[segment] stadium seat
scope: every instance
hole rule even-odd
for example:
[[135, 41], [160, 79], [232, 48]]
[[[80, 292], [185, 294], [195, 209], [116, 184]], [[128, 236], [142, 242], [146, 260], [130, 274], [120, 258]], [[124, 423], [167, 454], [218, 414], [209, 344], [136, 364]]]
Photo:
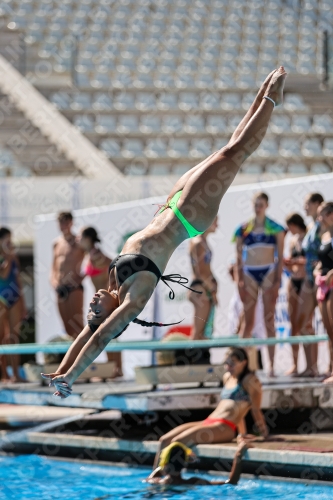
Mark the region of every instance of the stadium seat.
[[95, 131], [100, 134], [105, 134], [116, 131], [116, 119], [114, 116], [102, 115], [98, 115], [96, 118]]
[[333, 158], [333, 139], [331, 138], [327, 138], [329, 139], [325, 139], [323, 145], [323, 153], [326, 157]]
[[139, 130], [144, 134], [158, 133], [161, 129], [161, 121], [159, 117], [157, 116], [151, 115], [147, 115], [142, 117], [140, 121]]
[[207, 120], [206, 129], [208, 133], [214, 134], [223, 133], [227, 133], [228, 130], [226, 121], [224, 117], [218, 115], [208, 116]]
[[180, 109], [184, 111], [189, 111], [194, 110], [198, 108], [198, 99], [196, 94], [192, 93], [186, 93], [184, 92], [180, 94], [179, 98], [179, 102], [178, 104]]
[[283, 106], [287, 111], [293, 111], [304, 110], [308, 109], [306, 105], [304, 104], [303, 100], [300, 95], [294, 94], [286, 94]]
[[180, 116], [176, 116], [168, 115], [169, 116], [165, 116], [162, 120], [162, 128], [161, 126], [162, 131], [168, 134], [171, 134], [182, 131], [183, 125], [182, 119]]
[[278, 161], [278, 162], [271, 164], [266, 164], [265, 168], [265, 172], [270, 174], [279, 175], [286, 173], [287, 169], [287, 164], [282, 161]]
[[195, 165], [188, 165], [184, 164], [178, 165], [178, 164], [173, 167], [172, 172], [173, 174], [179, 176], [177, 177], [181, 177], [183, 175]]
[[167, 156], [167, 150], [165, 141], [164, 141], [160, 139], [152, 139], [150, 140], [149, 140], [145, 149], [145, 155], [149, 158], [162, 158]]
[[149, 169], [149, 174], [151, 175], [155, 175], [166, 176], [170, 175], [170, 167], [164, 164], [153, 164]]
[[113, 104], [112, 99], [110, 95], [105, 93], [96, 93], [94, 96], [92, 103], [92, 108], [96, 111], [107, 111], [113, 109]]
[[140, 110], [141, 111], [146, 111], [155, 109], [156, 105], [155, 104], [155, 96], [150, 93], [140, 93], [136, 95], [136, 100], [135, 104], [136, 108]]
[[88, 110], [92, 107], [90, 95], [85, 93], [79, 93], [72, 95], [72, 99], [70, 104], [70, 108], [76, 111]]
[[311, 128], [311, 124], [310, 119], [308, 116], [304, 116], [300, 115], [301, 116], [294, 116], [292, 119], [291, 126], [291, 130], [296, 133], [301, 134], [309, 132]]
[[295, 139], [287, 138], [282, 138], [281, 141], [279, 151], [282, 156], [288, 158], [298, 156], [302, 155], [301, 154], [299, 142]]
[[246, 163], [242, 165], [241, 170], [242, 173], [247, 174], [254, 175], [258, 175], [262, 174], [263, 169], [261, 165], [253, 163]]
[[204, 119], [202, 116], [198, 115], [187, 115], [185, 119], [184, 126], [184, 130], [189, 134], [194, 134], [198, 133], [206, 131], [205, 130], [205, 126]]
[[173, 110], [178, 109], [178, 106], [177, 95], [172, 93], [162, 92], [159, 96], [157, 100], [156, 105], [157, 109], [162, 110]]
[[138, 120], [138, 116], [124, 115], [118, 118], [117, 132], [121, 133], [119, 134], [124, 134], [136, 132], [139, 130]]
[[169, 145], [168, 152], [168, 156], [172, 158], [178, 158], [185, 157], [187, 158], [189, 154], [189, 148], [188, 141], [184, 139], [171, 139]]
[[277, 134], [281, 134], [288, 133], [290, 130], [290, 120], [288, 116], [284, 115], [273, 115], [270, 123], [269, 127], [273, 133]]
[[312, 128], [313, 132], [321, 134], [322, 133], [332, 133], [333, 131], [333, 125], [332, 118], [328, 115], [314, 115], [313, 118], [313, 123]]
[[81, 115], [83, 116], [78, 116], [74, 117], [73, 123], [81, 132], [86, 133], [93, 132], [94, 130], [94, 119], [86, 115]]
[[124, 174], [127, 175], [133, 175], [142, 176], [147, 174], [147, 166], [146, 161], [142, 161], [142, 159], [138, 159], [131, 162], [127, 165], [125, 166], [124, 170]]
[[313, 174], [323, 174], [327, 173], [332, 172], [332, 170], [327, 164], [323, 163], [315, 163], [311, 165], [310, 169], [310, 173]]
[[197, 141], [195, 139], [192, 144], [192, 148], [190, 150], [190, 155], [191, 157], [196, 159], [208, 157], [212, 152], [212, 145], [210, 140], [206, 139], [202, 139]]
[[71, 100], [70, 95], [65, 92], [58, 92], [51, 95], [50, 100], [55, 106], [57, 109], [61, 110], [65, 110], [69, 109]]
[[118, 142], [112, 139], [106, 139], [102, 141], [101, 140], [100, 147], [101, 149], [109, 158], [118, 157], [120, 156], [120, 146]]
[[308, 139], [303, 142], [301, 150], [303, 155], [303, 156], [312, 158], [322, 156], [322, 149], [320, 141], [318, 139], [312, 138], [313, 139]]
[[143, 156], [143, 142], [137, 139], [130, 139], [124, 141], [123, 146], [121, 152], [122, 156], [129, 159], [138, 157]]
[[267, 158], [273, 158], [278, 155], [278, 148], [275, 139], [271, 139], [265, 138], [259, 147], [257, 151], [257, 152], [260, 157]]
[[231, 111], [240, 109], [241, 107], [240, 95], [238, 94], [227, 93], [223, 95], [221, 103], [221, 108], [224, 110]]
[[113, 103], [114, 108], [120, 111], [125, 110], [129, 110], [134, 109], [134, 96], [131, 94], [125, 92], [121, 92], [115, 97], [114, 101], [114, 105]]
[[200, 108], [207, 111], [215, 110], [220, 109], [220, 101], [219, 96], [215, 93], [207, 93], [205, 92], [201, 94], [200, 99]]
[[308, 174], [308, 170], [305, 164], [300, 163], [297, 163], [293, 164], [289, 164], [288, 169], [288, 173], [296, 175], [303, 175]]

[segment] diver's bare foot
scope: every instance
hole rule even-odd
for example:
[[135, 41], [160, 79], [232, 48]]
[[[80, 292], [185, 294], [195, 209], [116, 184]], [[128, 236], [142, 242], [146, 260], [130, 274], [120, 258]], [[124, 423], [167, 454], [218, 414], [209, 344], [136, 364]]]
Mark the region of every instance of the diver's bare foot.
[[293, 365], [294, 366], [285, 372], [285, 376], [298, 376], [298, 372], [296, 367], [297, 366]]
[[273, 378], [275, 378], [276, 375], [275, 374], [273, 368], [271, 368], [268, 373], [268, 377]]
[[268, 86], [274, 73], [275, 73], [276, 69], [274, 69], [266, 78], [262, 84], [257, 94], [256, 98], [256, 102], [259, 106], [264, 96]]
[[323, 380], [323, 383], [326, 384], [333, 384], [333, 375], [331, 375], [331, 376]]
[[285, 80], [287, 73], [282, 65], [273, 74], [270, 81], [266, 93], [265, 91], [265, 96], [269, 97], [274, 101], [276, 106], [277, 106], [283, 102], [283, 92]]

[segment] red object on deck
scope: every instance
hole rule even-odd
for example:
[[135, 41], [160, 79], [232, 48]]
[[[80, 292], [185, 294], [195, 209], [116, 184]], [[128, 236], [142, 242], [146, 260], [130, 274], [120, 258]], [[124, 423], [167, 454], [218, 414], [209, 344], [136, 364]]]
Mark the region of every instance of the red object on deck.
[[184, 325], [182, 326], [175, 326], [169, 329], [165, 335], [163, 336], [165, 337], [170, 334], [173, 333], [181, 333], [186, 335], [190, 337], [191, 333], [192, 326], [188, 325]]

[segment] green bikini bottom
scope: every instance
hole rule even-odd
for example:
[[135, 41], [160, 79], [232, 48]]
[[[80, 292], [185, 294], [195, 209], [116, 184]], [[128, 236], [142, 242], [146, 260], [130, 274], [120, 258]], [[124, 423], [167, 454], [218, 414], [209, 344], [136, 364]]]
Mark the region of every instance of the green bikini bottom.
[[190, 238], [200, 235], [204, 233], [204, 231], [199, 231], [194, 228], [181, 213], [177, 207], [177, 203], [181, 196], [182, 192], [182, 190], [178, 192], [172, 197], [172, 198], [169, 203], [163, 207], [162, 208], [159, 213], [161, 213], [167, 208], [171, 208], [174, 213], [179, 220], [183, 225], [187, 231]]

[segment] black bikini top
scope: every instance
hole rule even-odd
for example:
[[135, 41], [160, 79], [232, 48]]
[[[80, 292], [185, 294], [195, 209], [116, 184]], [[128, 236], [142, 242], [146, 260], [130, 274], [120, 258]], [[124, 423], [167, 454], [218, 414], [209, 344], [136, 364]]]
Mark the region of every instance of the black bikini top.
[[324, 277], [329, 271], [333, 269], [333, 238], [332, 241], [327, 243], [322, 243], [318, 250], [318, 258], [322, 265], [322, 269], [321, 273]]
[[118, 279], [120, 286], [129, 278], [135, 274], [142, 271], [148, 271], [154, 274], [157, 279], [157, 284], [160, 279], [170, 288], [169, 297], [172, 301], [175, 297], [175, 294], [172, 288], [167, 282], [177, 283], [186, 288], [196, 293], [203, 293], [186, 286], [190, 280], [178, 274], [162, 275], [159, 269], [154, 262], [144, 255], [138, 254], [123, 254], [117, 256], [111, 263], [109, 267], [109, 274], [113, 268], [116, 268]]
[[291, 257], [294, 258], [301, 257], [305, 257], [305, 252], [303, 248], [299, 249], [298, 249], [295, 247], [293, 247], [291, 253]]

